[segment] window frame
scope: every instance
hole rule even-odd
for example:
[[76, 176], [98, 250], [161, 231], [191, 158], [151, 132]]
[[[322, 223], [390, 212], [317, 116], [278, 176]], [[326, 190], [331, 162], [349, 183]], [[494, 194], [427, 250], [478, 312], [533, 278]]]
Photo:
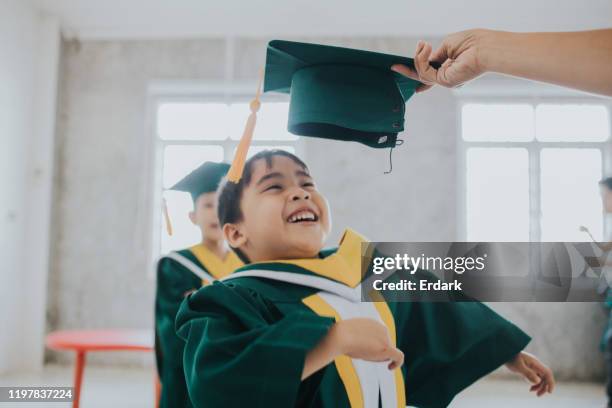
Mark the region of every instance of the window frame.
[[[521, 142], [475, 141], [467, 141], [463, 139], [462, 130], [462, 111], [464, 106], [470, 104], [530, 104], [534, 110], [534, 121], [536, 106], [542, 104], [587, 104], [604, 106], [607, 110], [610, 134], [612, 131], [612, 103], [605, 99], [595, 96], [575, 96], [562, 93], [558, 95], [517, 96], [489, 93], [478, 93], [463, 95], [458, 92], [456, 118], [457, 140], [457, 221], [457, 239], [462, 242], [467, 240], [467, 150], [472, 147], [487, 148], [523, 148], [527, 150], [529, 167], [528, 174], [529, 202], [529, 242], [540, 242], [542, 233], [541, 219], [542, 215], [541, 200], [541, 170], [540, 166], [541, 160], [540, 152], [545, 148], [592, 148], [600, 150], [602, 157], [602, 172], [601, 177], [612, 174], [612, 135], [609, 135], [607, 140], [599, 142], [570, 142], [566, 141], [554, 142], [539, 141], [534, 133], [534, 140]], [[612, 231], [612, 224], [610, 220], [604, 219], [603, 229], [604, 237], [609, 236]]]

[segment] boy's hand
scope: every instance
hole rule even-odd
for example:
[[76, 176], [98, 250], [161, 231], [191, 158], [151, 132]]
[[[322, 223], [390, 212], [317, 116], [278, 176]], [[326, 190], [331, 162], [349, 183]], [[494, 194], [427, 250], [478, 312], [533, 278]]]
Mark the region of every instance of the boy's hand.
[[390, 361], [388, 367], [391, 371], [403, 364], [404, 356], [402, 352], [392, 345], [387, 328], [376, 320], [367, 318], [353, 318], [336, 323], [337, 328], [338, 342], [340, 353], [353, 358], [371, 361]]
[[525, 352], [520, 352], [510, 361], [505, 364], [507, 368], [512, 371], [520, 374], [532, 384], [530, 391], [536, 392], [538, 397], [547, 392], [550, 393], [554, 390], [555, 382], [553, 374], [551, 370], [533, 355]]
[[306, 379], [314, 373], [329, 364], [339, 355], [346, 355], [353, 358], [371, 361], [390, 361], [388, 368], [392, 370], [400, 366], [404, 358], [403, 353], [391, 344], [387, 328], [376, 320], [365, 318], [355, 318], [337, 322], [333, 324], [328, 333], [317, 346], [307, 353], [301, 378]]

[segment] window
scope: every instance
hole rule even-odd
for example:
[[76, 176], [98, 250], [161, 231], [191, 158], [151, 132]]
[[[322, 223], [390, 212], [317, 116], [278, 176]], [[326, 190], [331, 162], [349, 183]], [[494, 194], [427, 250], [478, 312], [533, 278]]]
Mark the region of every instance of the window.
[[[166, 190], [205, 161], [222, 161], [231, 162], [249, 114], [249, 102], [253, 95], [246, 93], [242, 95], [221, 95], [217, 97], [209, 95], [198, 95], [185, 98], [180, 95], [165, 95], [155, 98], [153, 105], [153, 121], [156, 149], [154, 196], [160, 203], [154, 206], [156, 218], [153, 245], [153, 256], [188, 247], [200, 242], [201, 238], [199, 229], [190, 222], [187, 214], [194, 208], [189, 194]], [[287, 131], [288, 104], [286, 99], [271, 99], [263, 99], [249, 156], [265, 148], [280, 148], [296, 153], [298, 138]], [[161, 211], [162, 197], [166, 201], [173, 228], [173, 236], [168, 236]]]
[[465, 196], [464, 239], [471, 241], [586, 241], [590, 238], [578, 228], [585, 225], [597, 240], [603, 239], [603, 219], [598, 182], [603, 176], [610, 144], [610, 122], [608, 105], [598, 103], [526, 103], [512, 101], [466, 102], [461, 105], [460, 150], [464, 178]]

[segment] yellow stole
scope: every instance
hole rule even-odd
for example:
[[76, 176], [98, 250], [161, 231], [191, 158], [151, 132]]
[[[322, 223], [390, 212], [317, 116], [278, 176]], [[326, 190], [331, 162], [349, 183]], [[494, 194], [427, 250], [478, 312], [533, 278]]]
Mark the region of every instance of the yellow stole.
[[[209, 249], [203, 244], [199, 244], [189, 248], [189, 249], [199, 262], [215, 279], [219, 279], [229, 275], [235, 270], [243, 265], [242, 261], [238, 257], [233, 251], [229, 251], [224, 259], [222, 259]], [[205, 285], [211, 283], [203, 279], [202, 284]]]
[[[346, 229], [342, 237], [337, 251], [325, 258], [282, 260], [264, 263], [292, 264], [303, 268], [320, 276], [331, 279], [354, 288], [362, 282], [362, 262], [366, 265], [370, 264], [373, 248], [366, 239], [351, 229]], [[334, 363], [344, 386], [352, 408], [364, 408], [364, 401], [359, 379], [350, 357], [343, 355], [335, 358]], [[391, 338], [392, 344], [396, 345], [396, 330], [393, 316], [385, 300], [377, 293], [370, 293], [379, 316], [387, 328]], [[337, 321], [341, 320], [340, 314], [318, 294], [314, 294], [303, 299], [302, 302], [317, 315], [331, 317]], [[404, 408], [406, 406], [404, 380], [401, 368], [397, 367], [394, 371], [398, 407]]]
[[301, 267], [318, 275], [344, 284], [354, 288], [360, 283], [362, 278], [361, 273], [362, 254], [364, 263], [369, 264], [371, 256], [372, 248], [368, 241], [358, 233], [350, 229], [346, 229], [343, 234], [336, 252], [322, 259], [318, 258], [292, 259], [288, 260], [266, 261], [266, 264], [272, 263], [289, 264], [295, 265]]

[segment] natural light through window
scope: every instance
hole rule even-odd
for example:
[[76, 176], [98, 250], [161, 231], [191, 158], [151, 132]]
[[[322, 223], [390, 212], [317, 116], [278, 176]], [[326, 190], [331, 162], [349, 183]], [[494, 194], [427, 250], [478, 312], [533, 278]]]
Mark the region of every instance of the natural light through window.
[[468, 241], [529, 241], [529, 223], [528, 154], [525, 148], [470, 148], [467, 153], [467, 188], [469, 192], [467, 203]]
[[610, 123], [608, 107], [601, 104], [556, 104], [497, 103], [467, 103], [461, 107], [461, 134], [465, 167], [465, 239], [472, 241], [586, 241], [590, 239], [579, 227], [586, 226], [597, 240], [603, 239], [603, 218], [598, 182], [603, 176], [605, 151], [610, 138]]

